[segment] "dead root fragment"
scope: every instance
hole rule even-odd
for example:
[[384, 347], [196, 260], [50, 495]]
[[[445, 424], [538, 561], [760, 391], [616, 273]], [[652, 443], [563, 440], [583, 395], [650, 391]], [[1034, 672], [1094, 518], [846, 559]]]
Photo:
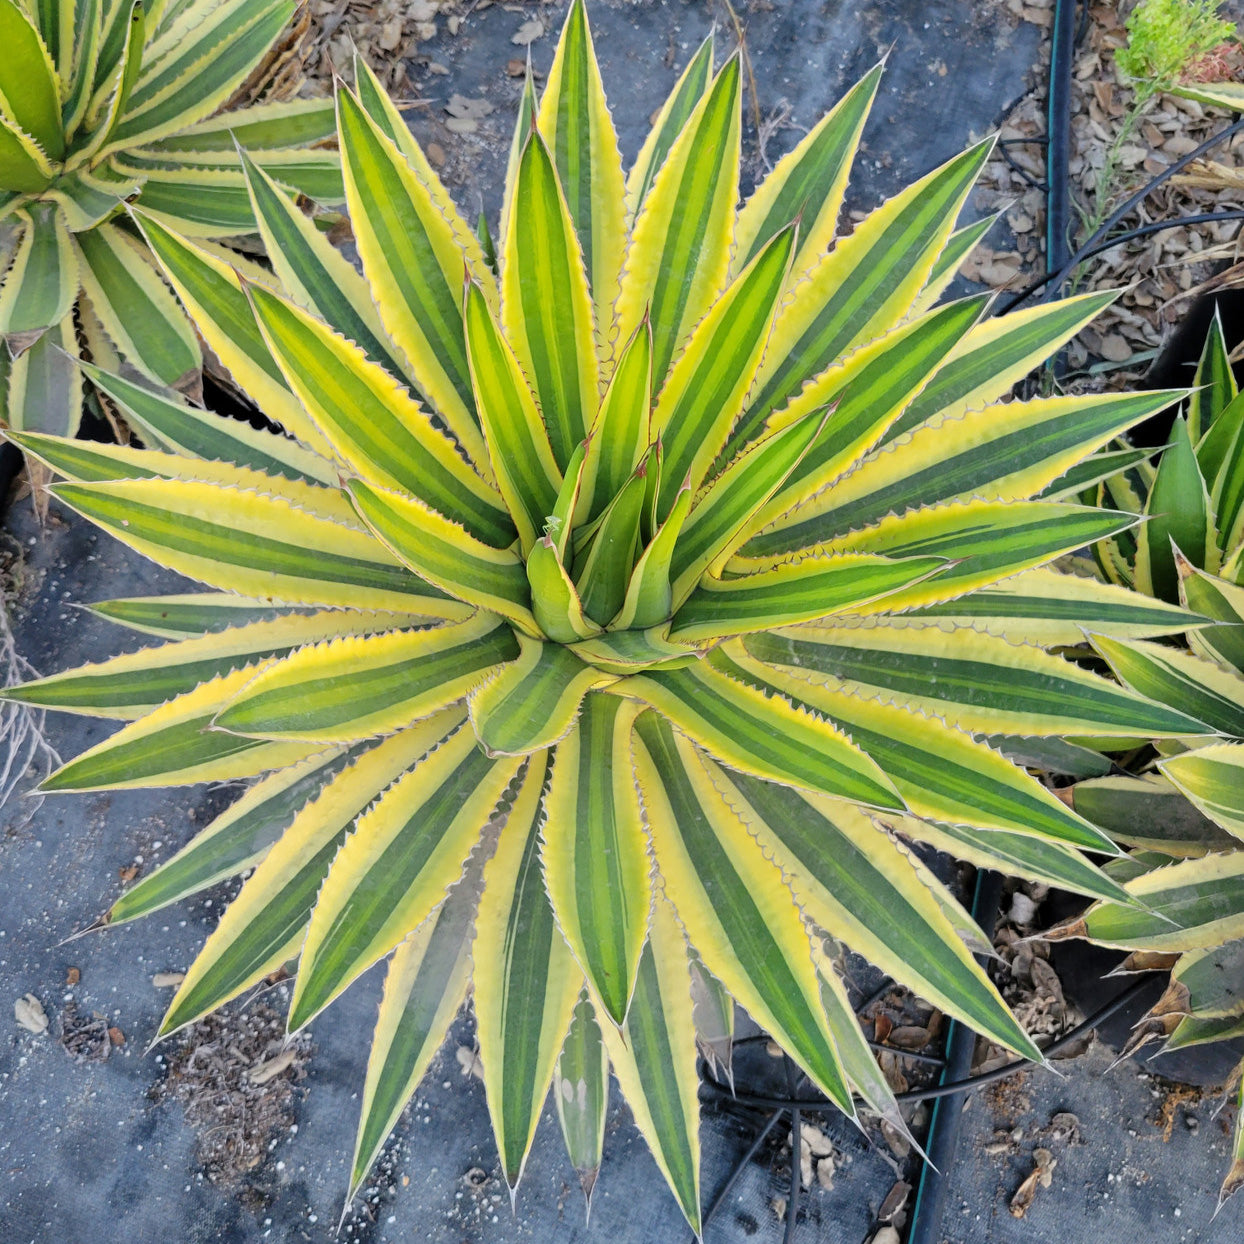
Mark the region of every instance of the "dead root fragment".
[[1053, 1172], [1058, 1163], [1048, 1149], [1038, 1148], [1033, 1152], [1034, 1168], [1021, 1184], [1009, 1203], [1010, 1214], [1017, 1219], [1023, 1218], [1034, 1202], [1038, 1186], [1048, 1189], [1052, 1184]]

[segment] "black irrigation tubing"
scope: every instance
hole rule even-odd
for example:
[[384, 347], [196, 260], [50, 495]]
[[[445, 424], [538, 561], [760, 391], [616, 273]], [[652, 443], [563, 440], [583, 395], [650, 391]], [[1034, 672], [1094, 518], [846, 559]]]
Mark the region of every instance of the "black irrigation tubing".
[[[806, 1112], [825, 1112], [839, 1109], [826, 1098], [784, 1098], [741, 1092], [718, 1080], [710, 1072], [701, 1071], [701, 1085], [715, 1097], [741, 1106], [766, 1111], [787, 1111], [796, 1108]], [[928, 1088], [911, 1090], [894, 1096], [900, 1104], [932, 1100], [976, 1089], [1039, 1065], [1027, 1059], [1017, 1059], [1003, 1066], [972, 1076]], [[1042, 1053], [1047, 1060], [1062, 1052], [1103, 1023], [1135, 998], [1151, 981], [1146, 973], [1081, 1023], [1043, 1049]], [[889, 1049], [891, 1053], [903, 1058], [908, 1053], [900, 1049]], [[740, 1046], [753, 1038], [734, 1043]], [[753, 1040], [769, 1040], [766, 1036]]]
[[[927, 1160], [922, 1166], [912, 1211], [908, 1244], [937, 1244], [949, 1191], [949, 1177], [961, 1131], [964, 1090], [959, 1090], [934, 1100], [925, 1145]], [[946, 1040], [946, 1060], [941, 1077], [943, 1087], [969, 1077], [977, 1036], [968, 1025], [953, 1019]], [[972, 920], [990, 936], [996, 926], [1002, 890], [1002, 877], [998, 872], [982, 870], [977, 872], [971, 911]], [[985, 956], [977, 956], [977, 962], [985, 966]]]
[[[1148, 181], [1126, 200], [1068, 259], [1060, 268], [1029, 284], [998, 308], [997, 314], [1009, 313], [1052, 282], [1058, 289], [1084, 260], [1138, 235], [1137, 228], [1112, 238], [1111, 232], [1153, 193], [1174, 176], [1215, 147], [1244, 131], [1244, 116], [1210, 137], [1204, 142]], [[1154, 232], [1163, 227], [1168, 228], [1201, 221], [1190, 217], [1140, 226], [1139, 230]], [[1225, 213], [1205, 214], [1217, 218], [1238, 218]]]
[[[763, 1112], [767, 1117], [762, 1127], [706, 1209], [701, 1222], [702, 1232], [719, 1212], [744, 1170], [784, 1115], [792, 1115], [791, 1163], [791, 1194], [788, 1200], [784, 1243], [791, 1244], [798, 1208], [800, 1169], [798, 1150], [802, 1113], [829, 1113], [839, 1109], [825, 1097], [799, 1098], [794, 1096], [796, 1077], [791, 1059], [784, 1059], [789, 1096], [780, 1097], [740, 1092], [716, 1079], [706, 1068], [701, 1071], [701, 1086], [713, 1096], [731, 1105]], [[894, 1095], [898, 1104], [915, 1103], [960, 1096], [1038, 1065], [1028, 1060], [1020, 1059], [993, 1070]], [[1151, 983], [1148, 974], [1143, 974], [1114, 998], [1041, 1051], [1048, 1061], [1086, 1036], [1126, 1006]], [[913, 1214], [911, 1244], [917, 1244], [917, 1224], [921, 1221], [918, 1202]], [[890, 987], [889, 981], [857, 1009], [864, 1010]], [[762, 1035], [742, 1039], [734, 1043], [740, 1046], [769, 1040]], [[889, 1049], [896, 1057], [911, 1058], [910, 1051]], [[947, 1174], [950, 1164], [947, 1154], [939, 1168]], [[930, 1139], [929, 1158], [934, 1160], [932, 1139]], [[957, 1118], [960, 1111], [950, 1111]]]
[[1055, 6], [1047, 103], [1046, 212], [1046, 263], [1048, 269], [1060, 270], [1066, 266], [1071, 254], [1070, 237], [1072, 206], [1069, 169], [1072, 78], [1076, 32], [1076, 0], [1056, 0]]

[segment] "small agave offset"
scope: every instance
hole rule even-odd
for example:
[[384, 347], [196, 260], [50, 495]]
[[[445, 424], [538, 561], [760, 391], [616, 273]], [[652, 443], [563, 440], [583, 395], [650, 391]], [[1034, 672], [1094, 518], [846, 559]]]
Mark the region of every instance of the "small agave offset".
[[14, 440], [68, 478], [54, 494], [125, 543], [214, 591], [98, 604], [98, 613], [172, 642], [38, 681], [11, 693], [23, 701], [130, 722], [49, 778], [45, 790], [70, 791], [264, 777], [175, 857], [129, 890], [106, 916], [119, 923], [253, 868], [180, 987], [160, 1030], [170, 1034], [295, 960], [290, 1029], [307, 1025], [368, 967], [391, 954], [364, 1090], [351, 1187], [359, 1186], [471, 987], [484, 1080], [505, 1178], [516, 1186], [551, 1084], [572, 1160], [589, 1190], [600, 1162], [610, 1068], [691, 1226], [700, 1227], [696, 1021], [728, 1031], [735, 998], [837, 1105], [902, 1123], [832, 962], [839, 941], [1010, 1051], [1041, 1057], [971, 954], [980, 931], [909, 847], [913, 840], [1102, 899], [1130, 901], [1081, 851], [1116, 848], [1013, 761], [1034, 738], [1176, 736], [1200, 724], [1043, 649], [1080, 643], [1085, 630], [1132, 639], [1184, 630], [1180, 608], [1047, 568], [1052, 559], [1132, 525], [1134, 518], [1064, 500], [1086, 484], [1075, 464], [1172, 400], [1166, 393], [999, 402], [1017, 381], [1108, 302], [1096, 294], [986, 320], [987, 298], [938, 299], [988, 223], [954, 227], [990, 144], [972, 146], [834, 240], [848, 169], [881, 71], [868, 73], [739, 208], [740, 64], [699, 49], [625, 178], [581, 2], [573, 3], [540, 103], [528, 85], [514, 143], [495, 267], [369, 71], [336, 95], [339, 140], [361, 277], [249, 163], [254, 209], [283, 292], [241, 280], [223, 261], [140, 212], [135, 219], [212, 351], [288, 437], [253, 430], [106, 375], [99, 380], [153, 449], [110, 448], [24, 434]]

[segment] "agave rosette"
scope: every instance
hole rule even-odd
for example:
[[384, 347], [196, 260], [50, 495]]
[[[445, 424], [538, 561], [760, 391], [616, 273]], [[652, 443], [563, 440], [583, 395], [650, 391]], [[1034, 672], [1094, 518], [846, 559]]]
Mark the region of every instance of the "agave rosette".
[[[1211, 737], [1157, 740], [1156, 753], [1140, 752], [1140, 771], [1082, 781], [1069, 792], [1073, 807], [1133, 850], [1107, 868], [1146, 909], [1104, 901], [1048, 933], [1052, 939], [1080, 937], [1134, 952], [1121, 970], [1171, 970], [1166, 992], [1136, 1026], [1124, 1052], [1161, 1040], [1166, 1051], [1244, 1036], [1244, 805], [1244, 587], [1240, 583], [1244, 550], [1244, 405], [1234, 380], [1220, 321], [1216, 314], [1203, 350], [1188, 407], [1175, 418], [1170, 443], [1151, 466], [1146, 460], [1101, 485], [1111, 503], [1136, 505], [1152, 517], [1136, 537], [1118, 537], [1098, 547], [1099, 564], [1143, 592], [1179, 600], [1200, 622], [1186, 632], [1186, 647], [1100, 636], [1093, 643], [1123, 685], [1205, 723]], [[1237, 1116], [1232, 1167], [1222, 1187], [1223, 1200], [1244, 1185], [1244, 1118]]]
[[714, 70], [710, 43], [691, 60], [625, 177], [581, 2], [573, 3], [540, 104], [528, 84], [512, 152], [496, 271], [367, 68], [336, 99], [347, 199], [364, 275], [356, 274], [249, 164], [254, 208], [285, 294], [245, 282], [215, 256], [139, 213], [143, 232], [213, 352], [290, 437], [257, 432], [104, 375], [101, 383], [156, 449], [109, 448], [23, 434], [18, 443], [69, 478], [55, 495], [124, 542], [214, 591], [100, 604], [104, 616], [166, 638], [167, 643], [25, 686], [23, 701], [129, 721], [44, 784], [58, 792], [268, 776], [110, 910], [115, 924], [253, 867], [179, 989], [160, 1030], [170, 1034], [296, 959], [290, 1028], [305, 1026], [372, 964], [392, 954], [368, 1069], [351, 1185], [359, 1185], [472, 984], [484, 1079], [505, 1178], [516, 1185], [551, 1082], [573, 1162], [589, 1187], [599, 1164], [610, 1067], [689, 1222], [700, 1225], [696, 1015], [727, 1031], [735, 998], [846, 1113], [866, 1108], [902, 1125], [822, 940], [836, 938], [1003, 1047], [1040, 1057], [970, 952], [980, 931], [909, 847], [913, 839], [1098, 898], [1127, 899], [1082, 853], [1115, 848], [1006, 755], [1028, 738], [1195, 733], [1201, 724], [1046, 651], [1092, 630], [1131, 639], [1183, 629], [1181, 609], [1047, 568], [1045, 564], [1134, 520], [1061, 498], [1059, 480], [1083, 457], [1171, 399], [1155, 393], [1000, 402], [1013, 384], [1106, 304], [1097, 294], [989, 321], [984, 298], [938, 300], [985, 224], [955, 227], [989, 143], [938, 168], [834, 241], [846, 176], [880, 72], [868, 73], [739, 208], [739, 61]]
[[[149, 382], [191, 389], [202, 361], [196, 334], [123, 211], [126, 201], [137, 201], [171, 227], [205, 240], [253, 234], [257, 228], [235, 141], [245, 144], [287, 195], [304, 194], [321, 203], [339, 203], [343, 194], [336, 152], [313, 148], [335, 134], [332, 101], [269, 102], [219, 113], [270, 55], [297, 8], [294, 0], [148, 0], [0, 0], [0, 31], [6, 51], [0, 61], [0, 262], [7, 271], [0, 285], [0, 382], [6, 391], [0, 411], [7, 426], [69, 436], [76, 432], [82, 414], [82, 387], [75, 361], [83, 350], [97, 364], [115, 368], [124, 360]], [[228, 251], [229, 262], [245, 266], [244, 257]]]

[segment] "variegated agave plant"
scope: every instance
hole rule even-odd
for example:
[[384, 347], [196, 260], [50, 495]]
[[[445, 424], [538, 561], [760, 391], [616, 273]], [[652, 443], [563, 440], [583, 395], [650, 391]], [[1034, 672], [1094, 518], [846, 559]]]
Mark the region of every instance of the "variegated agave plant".
[[138, 215], [167, 276], [214, 352], [290, 438], [252, 431], [115, 379], [100, 380], [157, 449], [107, 448], [24, 434], [14, 439], [67, 477], [55, 495], [124, 542], [216, 591], [100, 604], [100, 613], [173, 642], [29, 684], [13, 694], [28, 702], [133, 720], [45, 783], [56, 792], [266, 776], [184, 850], [117, 901], [107, 919], [124, 921], [253, 867], [174, 999], [160, 1032], [171, 1033], [296, 959], [290, 1028], [309, 1022], [370, 966], [391, 953], [352, 1170], [357, 1188], [472, 984], [485, 1086], [506, 1179], [516, 1185], [551, 1082], [573, 1162], [589, 1187], [599, 1164], [609, 1066], [686, 1216], [700, 1225], [693, 976], [703, 1012], [727, 1021], [735, 998], [847, 1114], [862, 1106], [902, 1124], [823, 947], [830, 934], [1005, 1048], [1040, 1057], [969, 951], [972, 921], [916, 858], [908, 838], [1090, 895], [1127, 899], [1081, 852], [1115, 848], [1004, 754], [1018, 736], [1178, 734], [1198, 725], [1041, 648], [1079, 642], [1084, 628], [1133, 637], [1183, 628], [1179, 608], [1045, 568], [1046, 562], [1134, 521], [1061, 499], [1058, 479], [1083, 457], [1171, 399], [1155, 394], [999, 402], [1013, 384], [1108, 301], [1096, 295], [985, 321], [986, 298], [937, 301], [984, 225], [954, 226], [990, 145], [977, 145], [902, 192], [835, 243], [835, 222], [878, 70], [852, 89], [739, 209], [739, 61], [713, 72], [711, 44], [693, 57], [625, 179], [581, 2], [573, 3], [539, 107], [528, 88], [514, 141], [496, 271], [367, 69], [336, 100], [346, 191], [364, 277], [345, 264], [253, 165], [246, 166], [257, 215], [285, 295], [245, 283], [219, 258]]
[[[340, 202], [342, 195], [337, 153], [308, 147], [333, 135], [334, 119], [330, 101], [267, 103], [214, 116], [269, 54], [296, 9], [293, 0], [0, 0], [0, 264], [8, 270], [0, 285], [0, 393], [0, 415], [9, 427], [73, 436], [82, 415], [82, 385], [75, 362], [83, 348], [94, 363], [115, 368], [123, 359], [150, 382], [190, 389], [200, 373], [200, 346], [193, 328], [166, 286], [122, 209], [134, 199], [177, 230], [206, 240], [255, 233], [256, 226], [234, 142], [244, 142], [287, 193], [302, 192], [321, 202]], [[226, 251], [231, 263], [243, 265], [245, 259]]]
[[[1047, 934], [1053, 940], [1078, 936], [1133, 952], [1121, 970], [1172, 970], [1168, 989], [1132, 1032], [1125, 1054], [1158, 1039], [1168, 1051], [1244, 1035], [1244, 805], [1244, 442], [1244, 399], [1238, 394], [1220, 321], [1216, 315], [1205, 344], [1187, 409], [1176, 418], [1171, 441], [1153, 466], [1143, 459], [1101, 486], [1108, 501], [1140, 503], [1151, 517], [1137, 537], [1120, 536], [1098, 547], [1099, 562], [1111, 573], [1133, 579], [1138, 589], [1181, 601], [1197, 621], [1186, 633], [1187, 648], [1096, 636], [1095, 645], [1123, 684], [1206, 724], [1201, 737], [1158, 740], [1156, 750], [1137, 751], [1133, 772], [1078, 783], [1068, 794], [1074, 808], [1134, 851], [1106, 867], [1147, 910], [1105, 901]], [[1222, 1200], [1244, 1186], [1244, 1109], [1237, 1113], [1231, 1169], [1222, 1187]]]

